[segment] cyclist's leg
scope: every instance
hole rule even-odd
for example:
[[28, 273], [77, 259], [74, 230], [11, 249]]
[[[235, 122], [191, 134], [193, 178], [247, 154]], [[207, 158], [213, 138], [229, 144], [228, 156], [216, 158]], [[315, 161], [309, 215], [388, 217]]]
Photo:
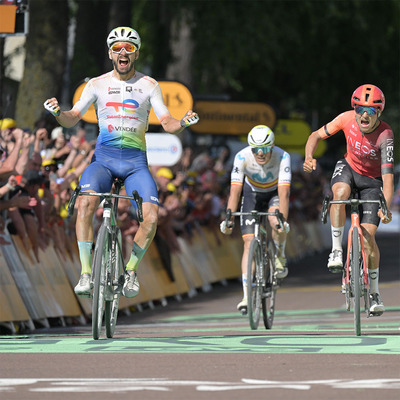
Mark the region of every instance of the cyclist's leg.
[[[269, 216], [268, 218], [272, 231], [272, 238], [276, 249], [275, 262], [276, 272], [276, 276], [281, 279], [285, 278], [288, 274], [287, 262], [285, 252], [287, 233], [285, 232], [279, 232], [277, 228], [278, 222], [277, 218], [274, 216]], [[268, 212], [274, 212], [280, 206], [279, 199], [277, 192], [273, 192], [273, 196], [270, 200], [268, 204]]]
[[[384, 312], [384, 306], [380, 297], [379, 286], [379, 276], [380, 254], [375, 238], [375, 236], [380, 220], [377, 213], [379, 208], [378, 204], [363, 204], [361, 208], [361, 224], [364, 240], [364, 245], [367, 262], [370, 287], [370, 299], [371, 305], [370, 309], [371, 313], [379, 315]], [[364, 200], [375, 200], [379, 199], [381, 181], [360, 175], [360, 181], [365, 189], [360, 190], [360, 197]]]
[[[99, 202], [99, 197], [80, 196], [78, 200], [78, 211], [76, 225], [76, 233], [80, 259], [81, 263], [81, 277], [79, 282], [75, 289], [75, 293], [80, 294], [86, 293], [90, 291], [90, 280], [92, 256], [93, 238], [93, 227], [92, 223], [94, 213], [98, 206]], [[83, 191], [96, 192], [107, 192], [111, 189], [112, 181], [112, 177], [110, 171], [99, 162], [95, 161], [88, 166], [81, 176], [80, 183]]]
[[[254, 236], [254, 219], [251, 217], [246, 217], [244, 216], [240, 218], [240, 225], [244, 248], [243, 246], [243, 251], [241, 265], [242, 276], [243, 298], [241, 302], [237, 306], [239, 312], [243, 307], [247, 307], [247, 274], [249, 251], [250, 245], [252, 240]], [[245, 182], [243, 189], [243, 194], [241, 207], [240, 212], [249, 212], [256, 209], [257, 194], [251, 190], [249, 186]]]
[[[147, 167], [136, 175], [136, 173], [130, 174], [125, 180], [125, 187], [129, 196], [135, 189], [143, 199], [142, 210], [143, 208], [143, 222], [140, 223], [138, 230], [135, 235], [132, 245], [132, 252], [129, 260], [126, 266], [127, 270], [137, 270], [138, 265], [143, 257], [146, 251], [150, 245], [154, 237], [156, 231], [158, 218], [158, 195], [156, 185]], [[136, 204], [132, 203], [134, 208], [136, 209]]]
[[[342, 247], [344, 228], [346, 220], [346, 210], [345, 205], [332, 204], [330, 210], [332, 244], [332, 250], [329, 256], [328, 267], [332, 272], [341, 272], [343, 265], [343, 249]], [[350, 196], [354, 182], [352, 170], [346, 161], [344, 159], [337, 162], [331, 181], [331, 187], [333, 195], [333, 200], [347, 200]]]

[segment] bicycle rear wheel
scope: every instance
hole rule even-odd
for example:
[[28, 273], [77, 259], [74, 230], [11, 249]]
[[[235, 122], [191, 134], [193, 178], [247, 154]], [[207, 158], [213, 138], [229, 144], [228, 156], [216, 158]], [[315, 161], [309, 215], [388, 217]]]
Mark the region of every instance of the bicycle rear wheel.
[[113, 299], [110, 301], [106, 301], [105, 306], [105, 318], [106, 334], [107, 338], [112, 338], [114, 334], [115, 328], [117, 322], [119, 302], [120, 293], [123, 283], [124, 275], [122, 248], [122, 239], [120, 229], [116, 228], [114, 244], [113, 242], [114, 247], [112, 251], [110, 270], [110, 281], [112, 284]]
[[260, 244], [255, 237], [250, 244], [247, 273], [247, 278], [248, 314], [251, 329], [255, 330], [258, 328], [261, 309], [262, 285], [262, 272], [263, 268]]
[[358, 229], [354, 227], [352, 235], [351, 260], [351, 275], [350, 280], [352, 287], [353, 296], [354, 320], [354, 324], [355, 334], [360, 337], [361, 334], [361, 326], [360, 309], [361, 287], [361, 283], [360, 264], [361, 256], [359, 242], [359, 236]]
[[99, 339], [102, 328], [102, 324], [105, 306], [105, 286], [107, 266], [110, 259], [110, 245], [108, 232], [104, 224], [101, 224], [97, 238], [94, 253], [92, 272], [94, 284], [92, 308], [92, 335], [95, 340]]
[[265, 286], [262, 295], [262, 305], [264, 325], [266, 329], [271, 329], [273, 324], [275, 307], [275, 301], [276, 295], [277, 283], [275, 275], [275, 259], [273, 250], [270, 242], [269, 241], [267, 253], [265, 258], [266, 264], [264, 268], [265, 274]]

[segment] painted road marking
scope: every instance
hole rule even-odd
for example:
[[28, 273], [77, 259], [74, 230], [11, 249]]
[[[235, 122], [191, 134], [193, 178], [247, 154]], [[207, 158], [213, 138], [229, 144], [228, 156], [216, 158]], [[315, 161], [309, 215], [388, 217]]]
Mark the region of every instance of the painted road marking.
[[400, 379], [367, 379], [363, 380], [345, 379], [316, 380], [294, 381], [279, 381], [248, 379], [244, 378], [237, 382], [204, 381], [196, 380], [171, 380], [163, 378], [133, 378], [109, 379], [105, 378], [97, 379], [76, 379], [72, 378], [68, 379], [59, 378], [45, 379], [0, 379], [0, 392], [14, 392], [22, 387], [28, 391], [32, 392], [53, 393], [89, 393], [102, 392], [121, 393], [133, 391], [157, 391], [170, 392], [182, 387], [192, 387], [197, 391], [208, 392], [242, 390], [273, 389], [309, 390], [318, 386], [324, 386], [334, 389], [380, 389], [400, 389]]
[[0, 353], [123, 353], [272, 353], [352, 354], [400, 354], [400, 337], [396, 336], [323, 336], [319, 335], [295, 336], [284, 336], [262, 335], [248, 336], [210, 335], [208, 336], [151, 337], [108, 339], [92, 340], [92, 339], [72, 337], [68, 338], [25, 338], [17, 339], [13, 338], [0, 340]]

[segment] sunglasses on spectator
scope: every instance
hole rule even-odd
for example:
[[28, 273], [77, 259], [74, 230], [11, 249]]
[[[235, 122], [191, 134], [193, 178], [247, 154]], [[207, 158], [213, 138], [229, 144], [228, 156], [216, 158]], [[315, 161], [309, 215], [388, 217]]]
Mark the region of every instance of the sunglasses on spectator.
[[377, 112], [377, 108], [373, 107], [361, 106], [356, 106], [355, 108], [355, 112], [358, 114], [362, 115], [365, 112], [367, 112], [368, 115], [375, 115]]
[[252, 147], [251, 149], [254, 154], [259, 154], [257, 153], [261, 150], [263, 154], [266, 154], [270, 152], [272, 148], [272, 146], [264, 146], [260, 147]]
[[115, 42], [111, 47], [112, 52], [119, 54], [120, 54], [123, 49], [124, 49], [127, 54], [129, 54], [134, 53], [137, 49], [134, 44], [126, 42]]

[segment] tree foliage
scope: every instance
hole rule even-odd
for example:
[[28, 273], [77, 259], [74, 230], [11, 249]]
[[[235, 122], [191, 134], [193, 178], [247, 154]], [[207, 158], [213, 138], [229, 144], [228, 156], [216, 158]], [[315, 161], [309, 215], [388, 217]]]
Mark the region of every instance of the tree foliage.
[[26, 54], [24, 75], [19, 87], [16, 106], [16, 117], [20, 126], [33, 127], [34, 123], [43, 115], [43, 103], [47, 98], [61, 94], [65, 64], [69, 9], [67, 0], [57, 0], [57, 8], [48, 0], [35, 0], [30, 3], [30, 31], [26, 43]]
[[[173, 33], [180, 24], [188, 25], [193, 45], [188, 82], [182, 82], [191, 87], [196, 98], [201, 97], [227, 95], [231, 100], [264, 102], [273, 106], [279, 118], [286, 118], [294, 111], [301, 112], [310, 123], [312, 114], [317, 125], [324, 123], [350, 107], [350, 95], [357, 86], [364, 83], [374, 83], [384, 91], [388, 104], [384, 116], [396, 131], [399, 127], [399, 62], [400, 36], [399, 27], [400, 3], [396, 0], [349, 0], [345, 1], [325, 0], [245, 0], [196, 1], [178, 0], [76, 0], [74, 13], [77, 25], [74, 55], [71, 72], [71, 85], [75, 86], [85, 77], [101, 74], [110, 68], [105, 41], [110, 28], [120, 25], [132, 25], [142, 36], [142, 47], [137, 65], [138, 69], [150, 74], [159, 80], [165, 79], [168, 66], [175, 61], [170, 47], [176, 40]], [[18, 99], [18, 116], [25, 124], [40, 113], [42, 98], [60, 93], [65, 56], [66, 39], [69, 14], [67, 0], [57, 0], [57, 8], [51, 7], [51, 0], [36, 0], [31, 2], [31, 22], [27, 45], [26, 68]], [[178, 50], [184, 55], [188, 51], [185, 47]]]

